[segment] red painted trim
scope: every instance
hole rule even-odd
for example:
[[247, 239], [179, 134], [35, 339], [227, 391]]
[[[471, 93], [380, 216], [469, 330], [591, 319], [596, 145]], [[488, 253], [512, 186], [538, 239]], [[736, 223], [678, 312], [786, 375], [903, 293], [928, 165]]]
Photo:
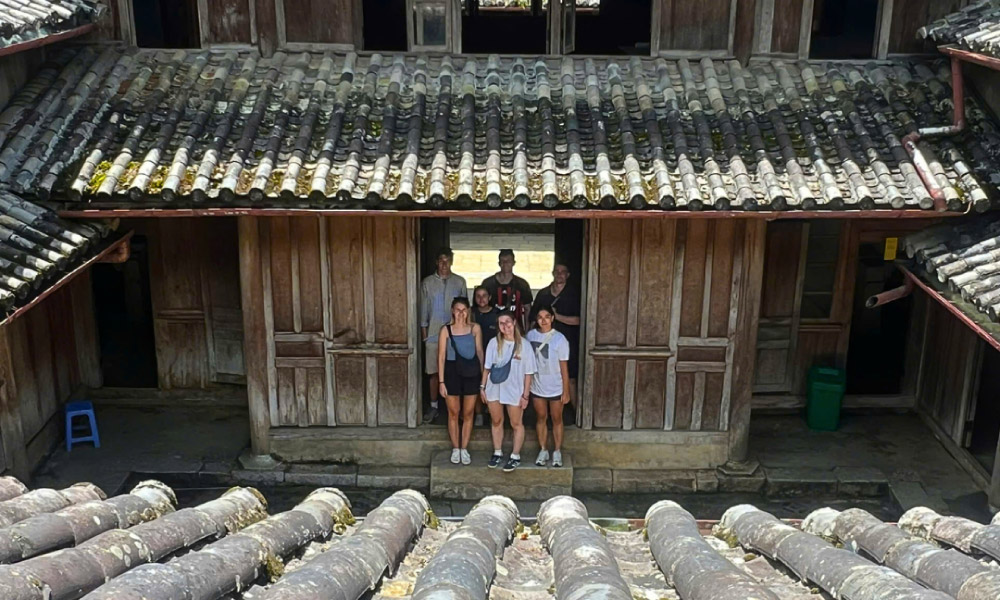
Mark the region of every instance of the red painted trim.
[[936, 290], [930, 286], [913, 273], [903, 266], [899, 266], [900, 270], [912, 281], [931, 297], [939, 303], [996, 350], [1000, 351], [1000, 340], [995, 337], [972, 319], [953, 303], [943, 296]]
[[74, 269], [66, 274], [51, 286], [42, 292], [28, 303], [18, 308], [4, 319], [0, 321], [0, 326], [10, 323], [59, 289], [67, 284], [95, 263], [100, 262], [107, 256], [118, 251], [123, 244], [128, 244], [134, 232], [129, 231], [116, 241], [94, 256], [80, 264]]
[[940, 52], [949, 56], [954, 57], [966, 62], [986, 67], [995, 70], [1000, 70], [1000, 58], [997, 58], [961, 49], [953, 45], [945, 45], [938, 48]]
[[454, 209], [432, 210], [396, 210], [268, 208], [222, 208], [149, 209], [133, 208], [60, 210], [58, 215], [65, 218], [154, 218], [258, 216], [266, 217], [289, 216], [350, 216], [427, 218], [432, 217], [512, 219], [562, 218], [569, 219], [672, 219], [691, 218], [714, 219], [763, 219], [768, 221], [790, 219], [936, 219], [945, 216], [963, 216], [962, 212], [941, 212], [911, 209], [903, 210], [747, 211], [724, 211], [708, 210], [700, 211], [651, 209], [647, 210], [560, 209], [554, 210], [536, 209], [458, 210]]
[[0, 49], [0, 57], [48, 45], [56, 43], [84, 35], [93, 31], [96, 29], [96, 24], [91, 23], [73, 29], [9, 45]]

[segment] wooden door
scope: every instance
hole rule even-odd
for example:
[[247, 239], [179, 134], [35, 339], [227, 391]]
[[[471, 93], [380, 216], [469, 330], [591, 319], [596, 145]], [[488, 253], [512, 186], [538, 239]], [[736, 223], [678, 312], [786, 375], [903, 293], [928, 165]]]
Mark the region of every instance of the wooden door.
[[268, 411], [270, 426], [367, 426], [392, 425], [416, 427], [417, 422], [419, 378], [415, 303], [411, 302], [416, 286], [416, 228], [413, 219], [346, 217], [285, 217], [261, 219], [258, 224], [266, 353]]
[[239, 263], [237, 229], [228, 222], [224, 226], [213, 228], [213, 234], [206, 238], [208, 260], [203, 263], [202, 274], [202, 287], [208, 322], [207, 334], [208, 354], [212, 381], [224, 383], [245, 383], [245, 371], [243, 353], [243, 317], [241, 307], [239, 273], [233, 266]]
[[591, 222], [588, 254], [590, 258], [587, 304], [585, 383], [583, 401], [584, 427], [625, 429], [728, 430], [736, 320], [742, 270], [744, 223], [733, 221], [683, 220], [608, 220]]
[[798, 336], [808, 234], [808, 222], [769, 222], [766, 236], [761, 310], [758, 328], [756, 366], [753, 392], [787, 392], [792, 391]]

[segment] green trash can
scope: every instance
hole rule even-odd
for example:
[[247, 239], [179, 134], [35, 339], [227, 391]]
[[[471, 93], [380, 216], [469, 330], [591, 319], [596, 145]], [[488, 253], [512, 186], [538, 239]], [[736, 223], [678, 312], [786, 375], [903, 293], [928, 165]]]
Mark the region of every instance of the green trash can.
[[834, 431], [838, 428], [842, 402], [846, 387], [846, 372], [842, 369], [814, 366], [808, 371], [807, 388], [806, 418], [808, 427], [813, 430]]

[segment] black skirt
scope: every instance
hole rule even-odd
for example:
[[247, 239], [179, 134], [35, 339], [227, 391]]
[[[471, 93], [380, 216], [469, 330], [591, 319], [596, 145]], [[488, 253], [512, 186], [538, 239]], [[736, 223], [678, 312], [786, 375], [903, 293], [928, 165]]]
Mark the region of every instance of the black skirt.
[[448, 396], [459, 396], [478, 395], [480, 391], [481, 379], [481, 374], [476, 376], [466, 377], [459, 376], [456, 361], [450, 360], [445, 361], [444, 380]]

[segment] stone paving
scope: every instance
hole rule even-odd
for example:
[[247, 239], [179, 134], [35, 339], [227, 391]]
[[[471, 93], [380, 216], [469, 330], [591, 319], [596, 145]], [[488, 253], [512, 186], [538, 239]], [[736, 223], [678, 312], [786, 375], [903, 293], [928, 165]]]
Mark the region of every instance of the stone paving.
[[[990, 516], [985, 496], [915, 415], [845, 416], [839, 432], [809, 432], [799, 416], [754, 416], [751, 431], [751, 452], [761, 463], [755, 485], [744, 491], [689, 494], [602, 494], [575, 490], [595, 518], [626, 517], [639, 519], [653, 502], [667, 497], [680, 499], [699, 519], [718, 519], [724, 510], [733, 505], [748, 501], [782, 517], [800, 516], [822, 506], [865, 508], [885, 520], [895, 520], [903, 510], [919, 505], [985, 522]], [[272, 509], [288, 508], [303, 496], [307, 488], [329, 485], [343, 488], [358, 505], [355, 512], [363, 514], [397, 488], [412, 487], [426, 491], [430, 484], [429, 468], [358, 467], [351, 465], [295, 465], [275, 471], [250, 471], [240, 468], [238, 457], [249, 444], [247, 411], [239, 406], [206, 405], [192, 402], [163, 406], [96, 404], [103, 448], [77, 446], [70, 454], [60, 445], [34, 475], [33, 487], [60, 487], [83, 480], [90, 481], [113, 494], [145, 477], [157, 477], [193, 499], [214, 497], [236, 482], [258, 486], [272, 502]], [[471, 501], [431, 500], [440, 516], [462, 516], [473, 506]], [[538, 501], [519, 502], [523, 515], [535, 514]]]

